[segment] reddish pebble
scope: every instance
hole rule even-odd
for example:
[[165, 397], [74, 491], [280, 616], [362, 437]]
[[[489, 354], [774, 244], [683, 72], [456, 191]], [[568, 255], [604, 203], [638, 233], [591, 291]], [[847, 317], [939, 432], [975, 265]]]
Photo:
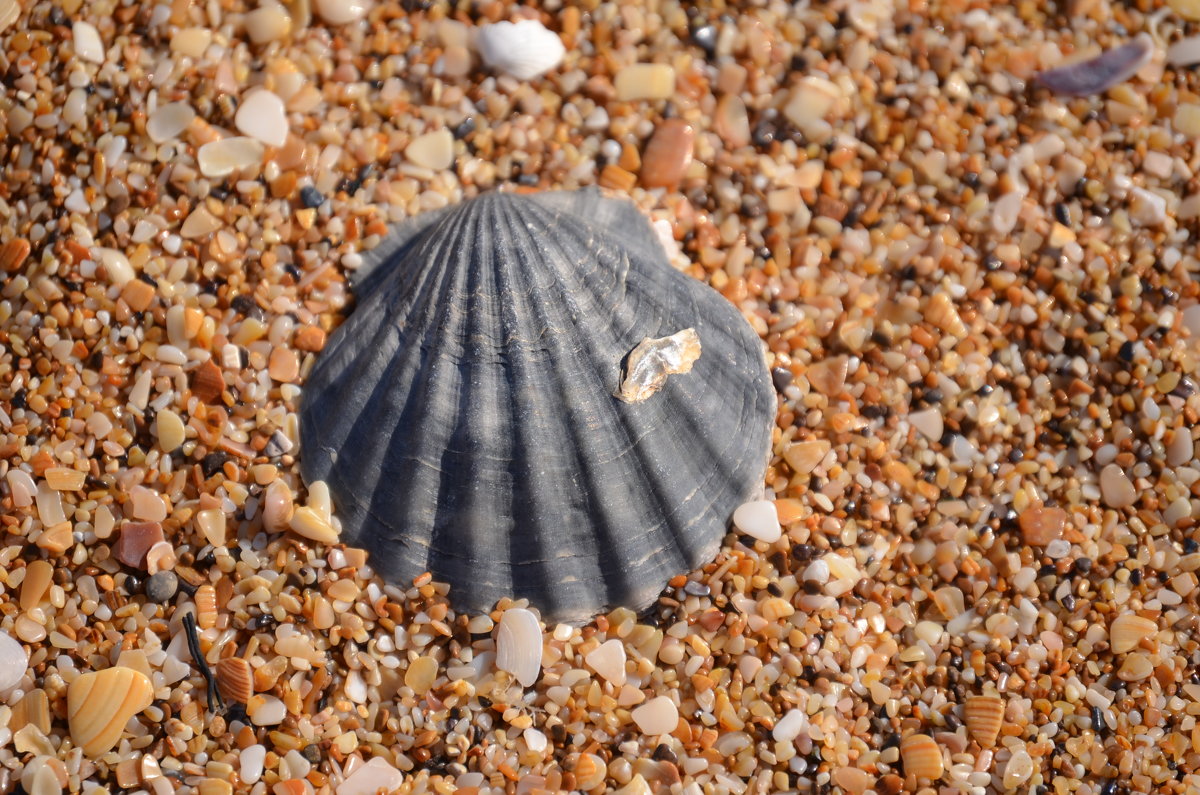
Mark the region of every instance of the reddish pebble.
[[160, 542], [164, 541], [164, 536], [161, 524], [157, 522], [126, 522], [121, 526], [119, 538], [114, 548], [113, 554], [122, 564], [135, 568], [145, 568], [146, 555], [150, 548]]
[[1023, 510], [1017, 519], [1025, 542], [1034, 546], [1043, 546], [1062, 537], [1068, 516], [1065, 511], [1059, 508], [1048, 507], [1037, 505]]
[[679, 119], [671, 119], [659, 126], [648, 143], [642, 158], [640, 177], [642, 185], [648, 188], [663, 187], [671, 189], [678, 185], [691, 162], [693, 157], [694, 129], [691, 125]]

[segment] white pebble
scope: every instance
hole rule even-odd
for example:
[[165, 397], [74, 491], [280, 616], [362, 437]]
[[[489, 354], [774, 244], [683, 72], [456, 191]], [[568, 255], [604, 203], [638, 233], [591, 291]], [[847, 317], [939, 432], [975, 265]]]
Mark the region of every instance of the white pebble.
[[105, 60], [105, 50], [98, 30], [90, 23], [83, 21], [76, 21], [72, 27], [74, 49], [79, 58], [99, 64]]
[[390, 792], [396, 789], [403, 783], [404, 777], [402, 773], [381, 757], [374, 757], [367, 763], [359, 767], [336, 788], [336, 795], [374, 795], [381, 791]]
[[272, 695], [260, 695], [251, 698], [247, 708], [247, 713], [254, 725], [260, 726], [277, 725], [282, 722], [286, 715], [286, 707], [283, 701]]
[[540, 753], [546, 749], [548, 745], [548, 739], [545, 734], [538, 730], [531, 727], [524, 730], [523, 736], [527, 746], [530, 750], [536, 753]]
[[777, 721], [772, 731], [772, 737], [776, 742], [789, 743], [796, 739], [807, 723], [806, 713], [801, 709], [793, 708]]
[[1122, 508], [1130, 506], [1136, 502], [1138, 497], [1136, 488], [1121, 467], [1114, 463], [1104, 467], [1100, 474], [1100, 485], [1102, 498], [1109, 507], [1116, 508]]
[[525, 687], [532, 685], [537, 679], [540, 673], [543, 654], [543, 636], [538, 620], [531, 611], [520, 608], [512, 608], [504, 612], [497, 629], [496, 648], [496, 665], [499, 669], [512, 673], [520, 684]]
[[16, 686], [24, 676], [28, 668], [29, 659], [27, 654], [19, 642], [4, 632], [0, 632], [0, 692], [5, 692]]
[[453, 136], [448, 129], [441, 129], [418, 136], [406, 148], [404, 154], [409, 161], [416, 165], [436, 171], [448, 169], [454, 162]]
[[236, 171], [261, 163], [266, 150], [261, 142], [253, 138], [237, 136], [218, 140], [202, 145], [197, 153], [197, 162], [202, 174], [208, 177], [224, 177]]
[[161, 143], [175, 139], [191, 124], [196, 115], [192, 107], [186, 102], [171, 102], [158, 107], [147, 120], [146, 131], [151, 140], [157, 143]]
[[632, 711], [631, 716], [641, 731], [647, 735], [657, 735], [668, 734], [676, 729], [678, 722], [678, 710], [673, 701], [667, 696], [660, 696], [646, 702]]
[[829, 580], [830, 574], [829, 564], [823, 559], [818, 559], [811, 562], [804, 570], [802, 577], [805, 581], [811, 581], [819, 584], [823, 584]]
[[586, 664], [607, 681], [618, 687], [624, 684], [626, 680], [626, 653], [623, 643], [618, 639], [610, 639], [586, 655], [585, 660]]
[[508, 74], [520, 80], [530, 80], [555, 68], [561, 63], [565, 54], [565, 48], [559, 36], [546, 28], [537, 20], [525, 19], [514, 23], [505, 21], [483, 26], [479, 32], [476, 45], [483, 60], [491, 68]]
[[931, 408], [909, 414], [908, 418], [911, 425], [918, 431], [927, 438], [934, 441], [940, 440], [944, 431], [944, 422], [940, 410], [936, 408]]
[[316, 0], [316, 10], [323, 20], [334, 25], [344, 25], [357, 21], [365, 16], [370, 6], [368, 0]]
[[768, 500], [759, 500], [745, 503], [741, 505], [734, 511], [733, 521], [738, 530], [757, 539], [770, 543], [777, 541], [781, 536], [781, 529], [776, 508], [773, 502]]
[[1165, 197], [1155, 192], [1138, 187], [1131, 189], [1129, 200], [1129, 209], [1130, 219], [1139, 226], [1154, 227], [1162, 225], [1167, 219], [1167, 207]]
[[274, 3], [266, 3], [257, 9], [246, 14], [244, 21], [247, 33], [252, 41], [257, 44], [266, 43], [284, 38], [291, 29], [291, 21], [286, 12], [282, 7]]
[[283, 100], [272, 92], [261, 88], [248, 94], [239, 107], [235, 117], [235, 125], [239, 131], [270, 146], [282, 147], [287, 138], [288, 126]]
[[239, 757], [240, 777], [244, 784], [255, 784], [262, 775], [264, 766], [266, 750], [262, 744], [254, 744], [242, 750]]

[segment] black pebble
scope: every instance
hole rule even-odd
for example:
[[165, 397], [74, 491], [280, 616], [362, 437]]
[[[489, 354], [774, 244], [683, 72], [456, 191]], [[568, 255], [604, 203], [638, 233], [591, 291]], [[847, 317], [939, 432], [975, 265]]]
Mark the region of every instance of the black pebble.
[[323, 195], [310, 184], [301, 188], [300, 193], [300, 198], [305, 207], [309, 209], [314, 209], [320, 206], [324, 201]]
[[158, 603], [166, 603], [174, 597], [178, 590], [178, 576], [172, 571], [161, 571], [149, 577], [145, 582], [144, 593], [150, 601]]
[[691, 36], [694, 43], [705, 51], [706, 55], [711, 59], [715, 54], [715, 50], [718, 36], [718, 32], [715, 26], [711, 25], [704, 25], [693, 30]]
[[777, 367], [772, 369], [772, 377], [773, 383], [777, 391], [781, 392], [785, 390], [788, 386], [792, 384], [794, 376], [790, 370], [781, 367]]
[[1135, 346], [1133, 341], [1127, 340], [1119, 347], [1118, 355], [1120, 359], [1126, 362], [1132, 362], [1135, 354]]
[[303, 757], [313, 765], [319, 765], [323, 759], [323, 755], [319, 746], [315, 744], [308, 744], [302, 751]]

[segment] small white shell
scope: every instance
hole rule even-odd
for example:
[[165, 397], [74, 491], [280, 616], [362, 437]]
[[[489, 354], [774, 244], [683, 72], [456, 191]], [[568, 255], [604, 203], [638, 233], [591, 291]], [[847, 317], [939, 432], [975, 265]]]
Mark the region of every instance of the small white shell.
[[520, 608], [510, 608], [504, 612], [497, 629], [496, 650], [496, 664], [499, 669], [512, 673], [522, 686], [527, 687], [535, 682], [540, 672], [543, 654], [543, 635], [537, 618], [531, 611]]
[[485, 63], [495, 70], [507, 73], [520, 80], [528, 80], [541, 75], [556, 67], [564, 58], [565, 48], [559, 36], [535, 20], [526, 19], [514, 23], [505, 21], [484, 26], [479, 31], [476, 46]]

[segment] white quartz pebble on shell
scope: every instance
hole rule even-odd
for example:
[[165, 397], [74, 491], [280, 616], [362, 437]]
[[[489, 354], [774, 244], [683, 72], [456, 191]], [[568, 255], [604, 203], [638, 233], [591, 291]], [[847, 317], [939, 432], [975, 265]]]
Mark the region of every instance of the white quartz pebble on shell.
[[643, 733], [649, 735], [658, 735], [670, 733], [676, 729], [678, 722], [678, 709], [672, 700], [666, 696], [660, 696], [650, 700], [631, 711], [631, 717]]
[[19, 642], [6, 633], [0, 631], [0, 693], [9, 690], [18, 684], [26, 673], [29, 663], [29, 657], [25, 650]]
[[496, 646], [496, 663], [497, 667], [512, 674], [522, 686], [528, 687], [536, 681], [540, 673], [543, 653], [543, 635], [537, 618], [531, 611], [521, 608], [511, 608], [503, 614], [497, 629]]
[[565, 54], [565, 47], [557, 34], [549, 30], [536, 20], [526, 19], [515, 22], [504, 21], [484, 26], [479, 30], [476, 45], [481, 57], [489, 67], [512, 76], [520, 80], [529, 80], [550, 71], [560, 64]]
[[781, 536], [781, 529], [776, 508], [773, 502], [768, 500], [758, 500], [742, 504], [734, 511], [733, 518], [734, 523], [738, 530], [757, 539], [771, 543], [777, 541]]
[[241, 133], [270, 146], [281, 147], [286, 141], [288, 130], [285, 107], [282, 99], [269, 90], [259, 89], [248, 94], [243, 100], [235, 116], [235, 124]]

